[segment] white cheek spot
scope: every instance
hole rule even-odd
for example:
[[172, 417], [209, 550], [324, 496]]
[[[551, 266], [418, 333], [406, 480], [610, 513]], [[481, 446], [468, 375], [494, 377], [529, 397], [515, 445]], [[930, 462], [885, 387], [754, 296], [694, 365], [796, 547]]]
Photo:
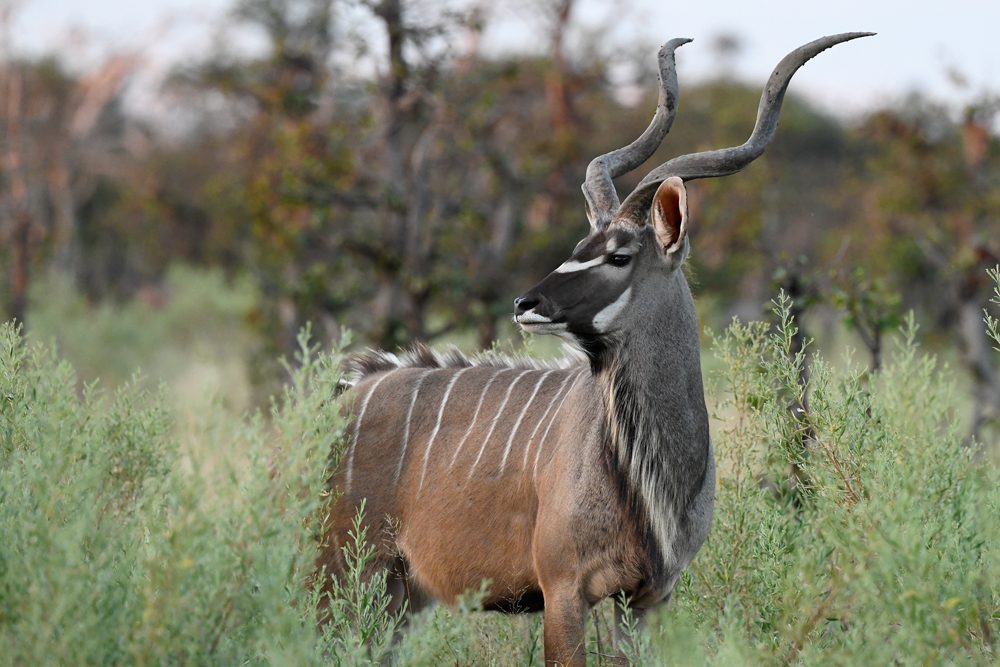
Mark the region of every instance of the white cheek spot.
[[585, 262], [580, 262], [576, 260], [570, 260], [564, 263], [554, 270], [555, 273], [570, 273], [585, 270], [604, 263], [606, 257], [602, 255]]
[[630, 300], [631, 292], [631, 286], [623, 291], [616, 300], [604, 308], [593, 317], [593, 327], [598, 332], [605, 332], [607, 328], [621, 313], [628, 304]]

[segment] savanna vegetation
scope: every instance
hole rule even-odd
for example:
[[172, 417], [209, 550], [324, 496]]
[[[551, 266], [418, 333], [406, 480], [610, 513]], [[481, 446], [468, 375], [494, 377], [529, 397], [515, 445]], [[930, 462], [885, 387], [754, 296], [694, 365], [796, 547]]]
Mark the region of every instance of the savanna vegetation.
[[[163, 388], [151, 389], [138, 377], [110, 390], [85, 382], [49, 346], [27, 342], [11, 324], [0, 333], [0, 630], [6, 664], [371, 664], [387, 658], [399, 665], [540, 665], [540, 617], [511, 618], [477, 611], [475, 590], [458, 608], [437, 607], [416, 617], [397, 646], [391, 645], [399, 620], [386, 612], [385, 580], [362, 576], [372, 546], [361, 529], [345, 550], [352, 576], [326, 600], [316, 589], [313, 566], [325, 503], [325, 463], [341, 454], [345, 422], [335, 407], [339, 355], [319, 352], [303, 333], [285, 385], [267, 411], [238, 416], [220, 402], [200, 407], [194, 420]], [[796, 331], [787, 295], [774, 303], [775, 323], [734, 323], [712, 340], [715, 443], [721, 470], [714, 532], [677, 589], [672, 604], [629, 633], [626, 651], [638, 664], [993, 664], [997, 648], [1000, 486], [997, 467], [967, 443], [953, 371], [918, 346], [912, 315], [892, 337], [883, 367], [876, 375], [854, 363], [830, 364], [818, 354], [794, 350]], [[595, 611], [588, 645], [595, 665], [610, 655], [610, 608]], [[333, 619], [319, 633], [314, 625], [320, 607]], [[995, 312], [986, 322], [1000, 351]], [[801, 368], [810, 359], [808, 384], [801, 383]], [[808, 409], [789, 410], [808, 394]]]
[[[624, 48], [586, 39], [570, 0], [539, 3], [532, 9], [547, 38], [533, 53], [486, 54], [478, 43], [492, 16], [485, 2], [446, 13], [401, 0], [237, 0], [217, 48], [182, 61], [156, 91], [157, 114], [140, 114], [127, 102], [144, 64], [141, 52], [119, 52], [86, 70], [59, 54], [30, 58], [0, 49], [0, 322], [0, 428], [0, 664], [258, 664], [541, 665], [541, 619], [476, 612], [476, 590], [456, 607], [436, 607], [414, 618], [393, 647], [399, 621], [385, 612], [384, 581], [363, 577], [371, 537], [359, 532], [347, 549], [353, 577], [328, 600], [318, 595], [312, 568], [327, 495], [326, 467], [339, 456], [345, 424], [337, 408], [340, 354], [356, 345], [398, 346], [417, 340], [475, 350], [495, 346], [544, 355], [558, 353], [544, 341], [522, 341], [509, 325], [509, 299], [560, 263], [586, 229], [578, 187], [589, 158], [627, 142], [645, 127], [654, 102], [653, 44]], [[997, 94], [956, 87], [958, 104], [915, 94], [856, 117], [833, 117], [795, 94], [794, 82], [769, 152], [736, 178], [691, 183], [692, 282], [705, 328], [704, 361], [720, 475], [713, 532], [666, 607], [628, 635], [627, 652], [638, 664], [993, 664], [1000, 644], [1000, 268], [1000, 140], [996, 133]], [[685, 81], [681, 49], [681, 111], [659, 157], [742, 142], [749, 131], [760, 88], [725, 74], [709, 81]], [[600, 607], [589, 624], [590, 663], [605, 664], [610, 653], [610, 608]], [[624, 83], [644, 92], [628, 104], [618, 92]], [[254, 36], [257, 49], [230, 48], [245, 33]], [[739, 41], [719, 39], [720, 64]], [[317, 609], [327, 609], [332, 622], [317, 630]]]

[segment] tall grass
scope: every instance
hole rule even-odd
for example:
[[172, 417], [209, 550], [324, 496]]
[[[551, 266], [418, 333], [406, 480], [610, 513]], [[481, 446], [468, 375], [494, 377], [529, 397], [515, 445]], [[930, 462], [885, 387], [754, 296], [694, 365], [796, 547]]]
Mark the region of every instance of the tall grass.
[[[354, 567], [327, 603], [333, 620], [318, 632], [313, 566], [325, 503], [326, 465], [340, 453], [345, 425], [336, 400], [337, 354], [320, 354], [304, 340], [286, 386], [268, 414], [235, 418], [228, 409], [209, 410], [195, 428], [178, 429], [176, 400], [139, 379], [108, 392], [80, 384], [72, 368], [45, 345], [26, 342], [7, 324], [0, 335], [0, 664], [255, 664], [542, 665], [540, 617], [509, 618], [477, 611], [474, 591], [457, 607], [435, 607], [414, 618], [398, 645], [389, 646], [398, 621], [387, 614], [384, 579], [363, 577], [372, 549], [359, 521], [344, 557]], [[632, 624], [627, 649], [640, 665], [994, 664], [1000, 617], [1000, 481], [997, 468], [965, 443], [951, 371], [918, 347], [910, 319], [878, 374], [790, 351], [794, 325], [784, 299], [776, 302], [777, 326], [735, 323], [713, 341], [714, 441], [720, 474], [713, 531], [666, 607], [648, 616], [645, 631]], [[605, 664], [610, 650], [610, 608], [595, 611], [588, 641], [591, 664]], [[227, 450], [223, 466], [183, 455], [189, 438], [199, 451]], [[809, 386], [801, 386], [799, 370], [809, 360]]]

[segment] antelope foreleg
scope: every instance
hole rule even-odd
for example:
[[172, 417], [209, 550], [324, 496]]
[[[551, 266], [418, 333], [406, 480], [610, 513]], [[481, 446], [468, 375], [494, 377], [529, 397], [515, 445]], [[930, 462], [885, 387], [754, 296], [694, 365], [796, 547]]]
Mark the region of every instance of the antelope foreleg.
[[573, 667], [586, 667], [585, 628], [586, 617], [589, 606], [576, 586], [544, 591], [545, 602], [544, 619], [544, 650], [546, 666]]

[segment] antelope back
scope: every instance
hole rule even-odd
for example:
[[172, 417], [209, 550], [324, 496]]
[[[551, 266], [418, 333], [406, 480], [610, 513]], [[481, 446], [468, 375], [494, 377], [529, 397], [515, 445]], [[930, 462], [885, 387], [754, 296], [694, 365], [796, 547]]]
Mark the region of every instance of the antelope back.
[[422, 498], [434, 484], [465, 485], [479, 479], [513, 479], [516, 484], [530, 484], [537, 475], [539, 463], [545, 461], [545, 446], [555, 441], [549, 437], [574, 384], [583, 378], [581, 358], [568, 358], [552, 364], [490, 355], [467, 357], [455, 352], [441, 355], [421, 346], [411, 354], [395, 355], [371, 350], [353, 361], [358, 380], [355, 386], [354, 422], [340, 483], [344, 493], [387, 486], [402, 500]]

